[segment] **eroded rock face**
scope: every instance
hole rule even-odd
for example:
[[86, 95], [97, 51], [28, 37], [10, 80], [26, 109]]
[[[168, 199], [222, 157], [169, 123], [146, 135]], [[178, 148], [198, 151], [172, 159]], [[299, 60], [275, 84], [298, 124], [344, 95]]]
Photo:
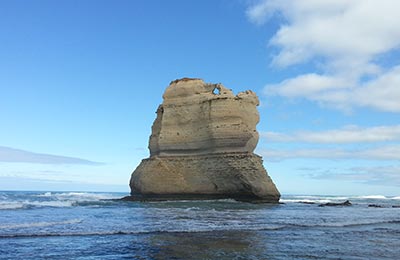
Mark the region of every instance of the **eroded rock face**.
[[252, 91], [243, 92], [236, 96], [231, 91], [220, 84], [207, 84], [198, 78], [191, 80], [183, 80], [172, 82], [163, 95], [164, 103], [158, 107], [157, 118], [153, 126], [149, 147], [151, 156], [186, 155], [232, 152], [253, 152], [258, 141], [258, 134], [255, 127], [259, 120], [259, 116], [256, 107], [259, 103], [256, 95]]
[[149, 144], [150, 158], [144, 159], [133, 173], [130, 182], [132, 199], [170, 199], [230, 198], [270, 202], [278, 202], [280, 195], [263, 166], [261, 158], [253, 153], [259, 138], [256, 126], [259, 121], [259, 115], [257, 109], [259, 102], [255, 93], [251, 91], [242, 92], [235, 96], [232, 91], [219, 84], [209, 84], [199, 79], [191, 79], [186, 78], [171, 82], [163, 96], [164, 100], [157, 110], [157, 117], [152, 127], [152, 133]]

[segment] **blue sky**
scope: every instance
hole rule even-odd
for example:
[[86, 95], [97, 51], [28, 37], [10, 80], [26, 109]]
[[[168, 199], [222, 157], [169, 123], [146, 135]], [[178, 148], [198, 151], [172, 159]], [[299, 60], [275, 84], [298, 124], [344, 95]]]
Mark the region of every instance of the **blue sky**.
[[220, 83], [236, 92], [251, 89], [259, 95], [261, 102], [259, 109], [261, 120], [258, 127], [261, 137], [256, 152], [263, 156], [265, 166], [282, 193], [367, 195], [378, 194], [398, 196], [400, 192], [400, 33], [398, 26], [400, 19], [396, 12], [400, 7], [399, 1], [342, 1], [338, 0], [314, 1], [267, 0], [263, 1], [88, 1], [13, 1], [0, 2], [0, 190], [81, 190], [129, 192], [128, 184], [131, 172], [148, 153], [147, 146], [155, 111], [169, 82], [181, 77], [197, 77], [209, 82]]

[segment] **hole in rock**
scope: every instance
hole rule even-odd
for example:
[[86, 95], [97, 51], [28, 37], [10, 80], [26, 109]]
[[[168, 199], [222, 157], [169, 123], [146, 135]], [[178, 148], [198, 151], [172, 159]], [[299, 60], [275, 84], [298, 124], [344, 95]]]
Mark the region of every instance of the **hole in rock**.
[[212, 93], [216, 95], [220, 95], [220, 89], [217, 87], [214, 88]]

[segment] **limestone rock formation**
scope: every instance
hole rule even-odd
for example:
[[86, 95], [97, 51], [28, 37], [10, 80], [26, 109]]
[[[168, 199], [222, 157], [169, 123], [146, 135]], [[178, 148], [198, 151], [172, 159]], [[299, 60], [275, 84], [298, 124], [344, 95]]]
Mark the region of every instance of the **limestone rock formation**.
[[144, 159], [132, 174], [130, 183], [131, 191], [131, 199], [142, 200], [187, 199], [218, 198], [232, 198], [240, 200], [266, 202], [278, 202], [280, 194], [264, 168], [261, 157], [253, 153], [259, 138], [256, 126], [259, 121], [259, 115], [257, 109], [259, 102], [255, 93], [251, 91], [240, 92], [236, 97], [231, 91], [220, 84], [210, 84], [198, 79], [183, 78], [170, 83], [163, 96], [164, 101], [157, 110], [157, 117], [153, 125], [149, 144], [150, 158]]

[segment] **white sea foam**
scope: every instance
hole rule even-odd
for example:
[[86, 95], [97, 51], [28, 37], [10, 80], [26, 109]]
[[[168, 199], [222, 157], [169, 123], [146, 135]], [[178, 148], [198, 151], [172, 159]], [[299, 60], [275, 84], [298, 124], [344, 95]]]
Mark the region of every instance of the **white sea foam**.
[[285, 197], [282, 199], [280, 199], [280, 202], [287, 203], [320, 203], [339, 202], [347, 200], [389, 200], [387, 199], [396, 200], [400, 200], [400, 196], [396, 197], [387, 197], [383, 195], [376, 195], [354, 196], [314, 196], [304, 195], [301, 195], [297, 196], [289, 196]]
[[41, 227], [45, 227], [59, 225], [63, 225], [74, 224], [82, 222], [82, 219], [72, 219], [70, 220], [54, 222], [38, 222], [28, 223], [10, 224], [0, 225], [0, 229], [7, 229], [22, 228]]
[[327, 203], [332, 202], [332, 200], [326, 199], [280, 199], [279, 202], [284, 203], [316, 203]]
[[336, 196], [332, 197], [326, 197], [324, 198], [329, 198], [337, 201], [338, 200], [346, 200], [351, 199], [349, 197], [345, 196]]
[[284, 196], [284, 197], [296, 199], [307, 200], [307, 199], [312, 200], [347, 200], [350, 198], [347, 196], [326, 196], [308, 195], [298, 195], [294, 196]]
[[39, 197], [51, 197], [52, 196], [52, 192], [46, 192], [43, 194], [34, 195], [34, 196]]
[[26, 202], [26, 206], [30, 206], [45, 207], [69, 207], [73, 205], [74, 201], [29, 201], [31, 202]]
[[15, 198], [15, 200], [11, 200], [8, 198], [0, 200], [0, 210], [7, 210], [27, 208], [38, 207], [69, 207], [79, 205], [79, 203], [87, 203], [85, 202], [93, 203], [100, 202], [101, 200], [118, 198], [116, 195], [104, 193], [71, 192], [66, 193], [54, 192], [46, 192], [41, 194], [35, 194], [27, 196], [20, 197]]
[[155, 204], [161, 204], [166, 203], [164, 204], [172, 203], [176, 204], [177, 203], [193, 203], [204, 202], [202, 203], [208, 202], [212, 203], [213, 202], [232, 203], [240, 203], [238, 204], [242, 203], [238, 201], [233, 199], [214, 199], [200, 200], [194, 199], [196, 200], [174, 200], [156, 201], [149, 201], [146, 203]]
[[24, 208], [24, 204], [20, 202], [7, 201], [4, 201], [0, 202], [0, 210], [6, 210], [15, 209], [19, 209]]
[[382, 195], [367, 195], [365, 196], [359, 196], [355, 198], [362, 199], [386, 199], [388, 198]]
[[81, 201], [94, 200], [115, 199], [120, 197], [111, 194], [103, 193], [99, 193], [79, 192], [70, 192], [62, 193], [46, 192], [42, 194], [35, 195], [33, 196], [40, 197], [46, 197], [50, 198], [63, 199], [63, 200], [68, 199], [72, 199]]
[[30, 201], [24, 200], [26, 201], [10, 201], [0, 202], [0, 210], [5, 210], [20, 209], [34, 207], [71, 207], [76, 202], [72, 201]]
[[111, 194], [101, 193], [96, 193], [78, 192], [70, 192], [66, 193], [56, 193], [52, 195], [58, 198], [71, 198], [79, 200], [96, 200], [113, 199], [120, 198], [116, 196]]
[[196, 207], [188, 207], [190, 208], [185, 208], [184, 211], [200, 210], [202, 208]]

